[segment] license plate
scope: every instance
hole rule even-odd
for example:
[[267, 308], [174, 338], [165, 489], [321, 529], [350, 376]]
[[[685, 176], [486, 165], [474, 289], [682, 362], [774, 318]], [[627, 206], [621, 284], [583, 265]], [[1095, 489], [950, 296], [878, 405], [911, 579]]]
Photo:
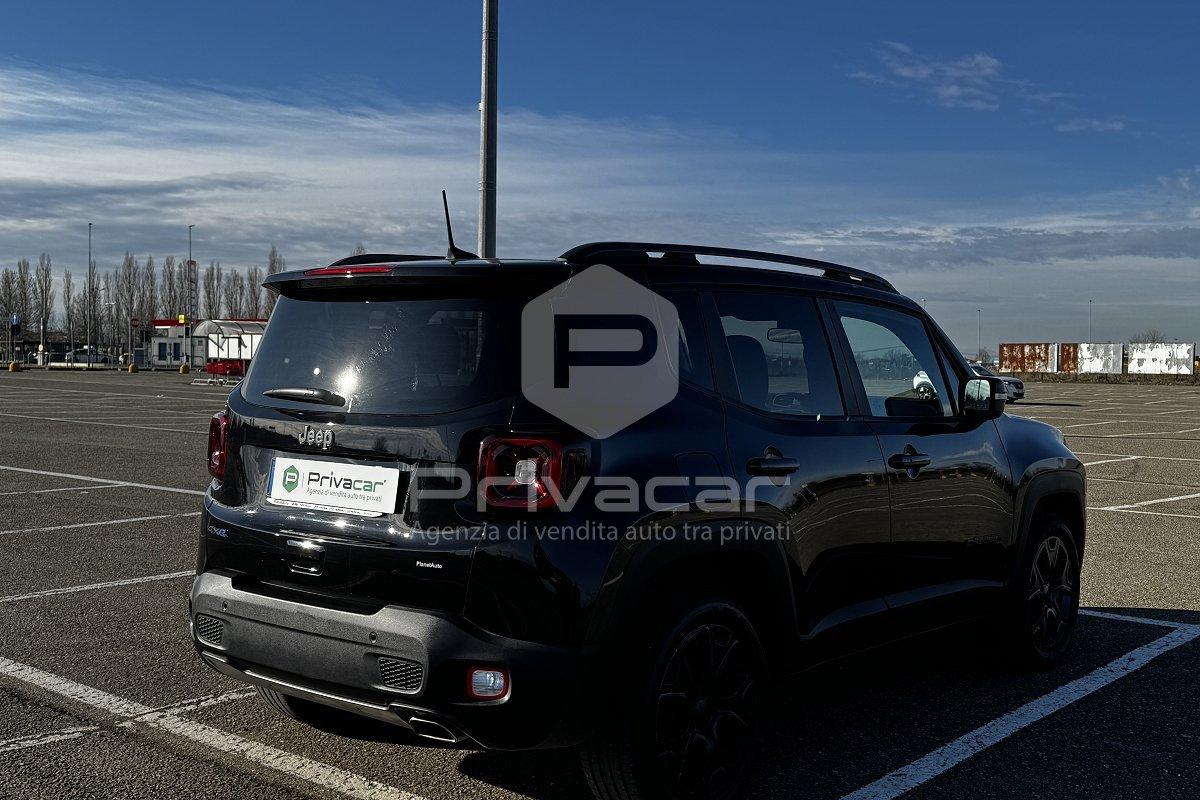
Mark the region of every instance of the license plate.
[[395, 509], [401, 471], [397, 468], [369, 466], [303, 459], [275, 457], [272, 463], [267, 500], [271, 504], [372, 517], [392, 513]]

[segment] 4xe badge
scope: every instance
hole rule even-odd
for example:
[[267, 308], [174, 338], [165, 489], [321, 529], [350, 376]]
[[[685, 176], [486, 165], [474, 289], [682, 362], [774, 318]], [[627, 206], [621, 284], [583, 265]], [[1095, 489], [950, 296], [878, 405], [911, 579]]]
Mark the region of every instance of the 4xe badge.
[[299, 443], [304, 444], [314, 445], [326, 450], [330, 448], [333, 443], [333, 431], [330, 429], [316, 429], [306, 425], [302, 431], [297, 436]]
[[284, 472], [282, 478], [282, 485], [286, 491], [291, 492], [295, 490], [299, 484], [299, 473], [295, 466], [288, 466]]

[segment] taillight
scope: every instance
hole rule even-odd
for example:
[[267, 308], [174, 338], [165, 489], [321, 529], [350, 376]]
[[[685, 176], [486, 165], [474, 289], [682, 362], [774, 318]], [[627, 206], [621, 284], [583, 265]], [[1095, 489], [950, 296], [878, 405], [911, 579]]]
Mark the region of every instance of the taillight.
[[344, 266], [338, 267], [332, 266], [309, 269], [304, 272], [304, 276], [351, 276], [361, 274], [382, 274], [391, 272], [394, 267], [387, 265], [366, 265], [364, 266]]
[[223, 410], [213, 415], [210, 421], [208, 443], [208, 471], [215, 479], [222, 480], [224, 477], [228, 454], [228, 443], [227, 439], [228, 427], [228, 413]]
[[562, 447], [556, 440], [537, 436], [501, 435], [486, 437], [480, 444], [478, 477], [480, 490], [487, 505], [499, 508], [525, 508], [531, 510], [545, 509], [555, 503], [550, 486], [562, 497]]

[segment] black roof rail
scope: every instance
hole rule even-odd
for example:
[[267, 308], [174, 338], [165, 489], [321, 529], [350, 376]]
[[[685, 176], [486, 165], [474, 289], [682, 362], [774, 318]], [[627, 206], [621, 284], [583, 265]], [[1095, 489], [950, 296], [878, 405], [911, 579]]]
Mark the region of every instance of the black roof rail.
[[[701, 255], [732, 258], [804, 267], [821, 271], [824, 277], [837, 280], [858, 282], [893, 293], [899, 293], [891, 283], [879, 275], [860, 269], [803, 257], [752, 250], [696, 245], [632, 242], [594, 242], [577, 246], [563, 253], [559, 258], [564, 261], [582, 266], [600, 263], [603, 257], [611, 260], [683, 265], [700, 265], [696, 257]], [[649, 253], [663, 253], [662, 258], [652, 258]]]
[[397, 262], [432, 260], [436, 261], [445, 260], [445, 255], [388, 254], [370, 253], [349, 256], [331, 263], [329, 267], [347, 266], [363, 264], [381, 264]]

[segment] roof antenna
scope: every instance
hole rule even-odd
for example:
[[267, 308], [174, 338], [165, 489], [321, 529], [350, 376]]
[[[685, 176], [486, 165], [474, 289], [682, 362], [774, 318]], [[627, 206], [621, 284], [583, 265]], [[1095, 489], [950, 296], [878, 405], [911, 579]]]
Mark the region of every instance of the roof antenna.
[[447, 260], [453, 262], [458, 260], [473, 259], [479, 258], [476, 254], [460, 249], [455, 246], [453, 236], [446, 192], [443, 188], [442, 195], [446, 224], [448, 243]]

